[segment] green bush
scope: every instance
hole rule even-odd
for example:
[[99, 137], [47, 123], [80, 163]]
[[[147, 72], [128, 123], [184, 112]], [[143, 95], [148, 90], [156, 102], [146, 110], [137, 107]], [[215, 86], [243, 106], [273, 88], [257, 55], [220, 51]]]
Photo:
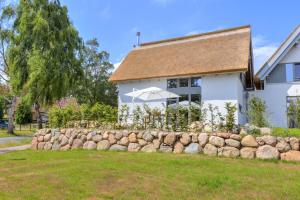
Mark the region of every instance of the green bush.
[[267, 107], [264, 101], [257, 97], [253, 97], [249, 99], [248, 104], [248, 108], [247, 115], [249, 119], [249, 122], [254, 125], [259, 127], [263, 127], [268, 125], [266, 114]]
[[227, 112], [225, 117], [226, 123], [225, 127], [228, 132], [232, 132], [235, 126], [235, 113], [237, 109], [236, 105], [231, 103], [232, 102], [228, 102], [224, 104], [226, 105], [225, 106], [226, 112]]
[[272, 135], [277, 136], [283, 137], [287, 137], [291, 136], [300, 137], [300, 129], [298, 128], [283, 128], [275, 127], [277, 128], [273, 128], [272, 131]]
[[87, 104], [82, 104], [81, 106], [75, 105], [68, 105], [64, 107], [60, 107], [56, 105], [52, 106], [49, 111], [49, 122], [52, 127], [65, 127], [68, 122], [73, 121], [83, 120], [92, 121], [96, 121], [100, 123], [115, 123], [117, 120], [117, 108], [108, 105], [97, 103], [93, 106], [91, 106]]
[[17, 124], [22, 124], [31, 123], [32, 121], [32, 110], [30, 105], [29, 104], [22, 100], [18, 105], [15, 113], [15, 120]]

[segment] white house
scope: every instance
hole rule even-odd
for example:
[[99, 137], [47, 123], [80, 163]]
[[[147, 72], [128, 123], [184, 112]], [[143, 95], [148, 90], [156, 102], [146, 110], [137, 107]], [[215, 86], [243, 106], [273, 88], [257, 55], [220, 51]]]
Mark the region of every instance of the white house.
[[288, 122], [287, 114], [287, 108], [290, 101], [294, 101], [295, 99], [300, 97], [300, 44], [299, 46], [300, 38], [300, 25], [294, 29], [294, 30], [276, 51], [263, 66], [256, 75], [256, 90], [250, 93], [263, 99], [266, 103], [268, 111], [269, 120], [272, 125], [278, 127], [288, 127], [292, 125]]
[[[243, 26], [229, 29], [183, 37], [169, 39], [141, 44], [133, 48], [110, 78], [110, 81], [117, 83], [119, 92], [118, 97], [118, 102], [119, 108], [124, 104], [128, 104], [132, 113], [132, 106], [141, 105], [146, 103], [151, 107], [157, 107], [163, 109], [169, 104], [182, 101], [197, 102], [201, 101], [206, 108], [210, 103], [218, 107], [220, 112], [225, 115], [224, 111], [225, 102], [232, 102], [237, 106], [236, 117], [236, 123], [243, 124], [247, 121], [245, 114], [247, 92], [254, 89], [252, 59], [251, 31], [250, 26]], [[136, 99], [132, 104], [132, 98], [124, 95], [136, 89], [143, 89], [154, 86], [177, 94], [181, 97], [173, 99], [166, 99], [146, 102]]]

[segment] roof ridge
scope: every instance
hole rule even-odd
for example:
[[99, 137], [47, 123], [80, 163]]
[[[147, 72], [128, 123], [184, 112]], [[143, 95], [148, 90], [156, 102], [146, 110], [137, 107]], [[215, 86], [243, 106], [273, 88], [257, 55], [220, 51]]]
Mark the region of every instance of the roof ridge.
[[204, 36], [216, 34], [221, 33], [233, 31], [241, 29], [250, 28], [252, 27], [249, 25], [245, 25], [243, 26], [236, 27], [224, 29], [213, 31], [197, 34], [185, 36], [177, 37], [166, 39], [160, 40], [149, 42], [143, 43], [139, 45], [142, 47], [144, 47], [149, 45], [158, 44], [162, 43], [175, 41], [188, 39], [195, 38], [200, 36]]

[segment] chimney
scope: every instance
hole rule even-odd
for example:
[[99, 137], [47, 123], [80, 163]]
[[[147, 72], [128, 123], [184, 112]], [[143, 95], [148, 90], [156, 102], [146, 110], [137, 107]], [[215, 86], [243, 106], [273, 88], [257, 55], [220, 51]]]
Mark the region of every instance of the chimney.
[[136, 46], [140, 46], [140, 34], [142, 33], [138, 32], [136, 34], [137, 39], [136, 44]]

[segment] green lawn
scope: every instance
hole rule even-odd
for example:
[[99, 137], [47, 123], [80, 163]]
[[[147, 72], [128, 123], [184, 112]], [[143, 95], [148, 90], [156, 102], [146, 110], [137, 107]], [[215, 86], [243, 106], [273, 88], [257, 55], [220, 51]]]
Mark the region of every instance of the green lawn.
[[296, 128], [273, 128], [272, 131], [272, 135], [276, 136], [285, 137], [291, 136], [300, 137], [300, 129]]
[[89, 199], [300, 199], [300, 163], [286, 163], [278, 161], [265, 161], [210, 157], [201, 155], [146, 153], [112, 152], [90, 151], [47, 152], [27, 150], [0, 155], [0, 199]]
[[19, 146], [29, 144], [31, 144], [31, 140], [33, 139], [29, 138], [28, 139], [24, 139], [16, 141], [12, 141], [3, 143], [0, 143], [0, 148], [4, 148], [8, 147]]
[[18, 130], [15, 130], [15, 135], [13, 135], [7, 134], [7, 130], [5, 129], [0, 129], [0, 138], [3, 137], [7, 137], [22, 136], [34, 136], [32, 135], [36, 132], [33, 130], [20, 130], [22, 131]]

